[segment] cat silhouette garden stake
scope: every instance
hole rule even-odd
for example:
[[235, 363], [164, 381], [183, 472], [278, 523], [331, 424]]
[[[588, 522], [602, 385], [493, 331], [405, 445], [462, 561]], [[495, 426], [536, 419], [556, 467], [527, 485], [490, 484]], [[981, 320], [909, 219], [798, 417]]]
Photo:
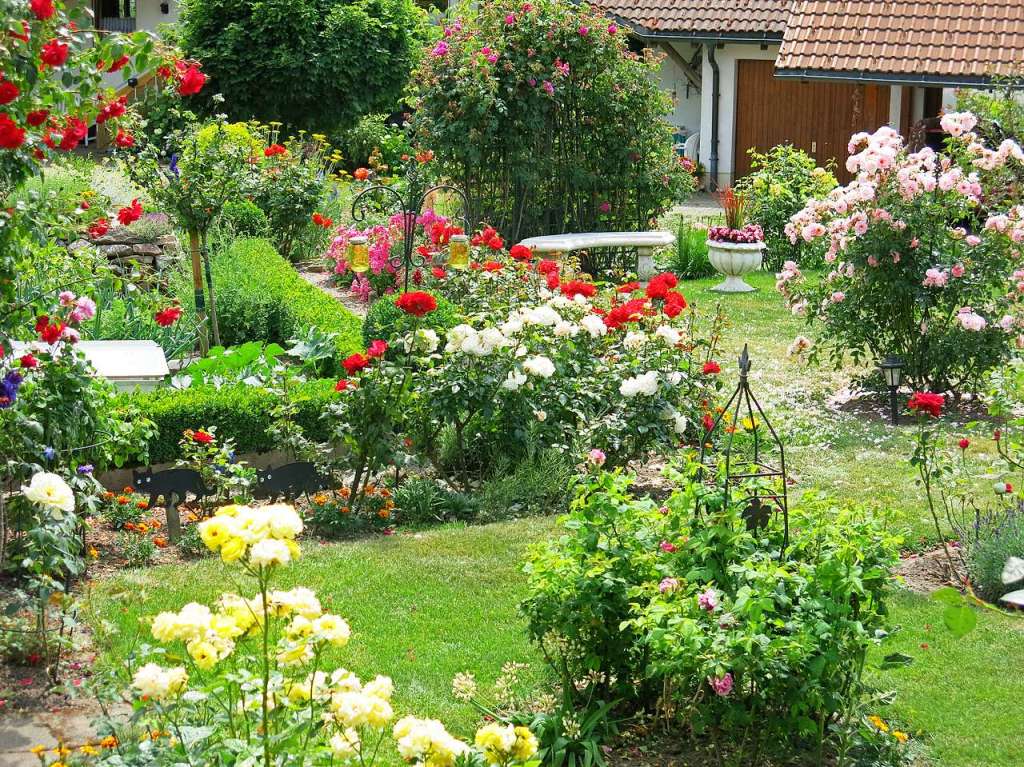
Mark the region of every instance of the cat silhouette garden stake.
[[190, 492], [198, 501], [210, 493], [198, 472], [188, 468], [174, 468], [154, 473], [151, 466], [143, 471], [133, 471], [133, 485], [138, 492], [149, 495], [149, 507], [155, 506], [157, 499], [162, 496], [165, 502], [169, 539], [176, 543], [180, 538], [181, 531], [180, 518], [177, 508], [178, 504], [186, 500]]
[[278, 468], [269, 467], [265, 470], [257, 471], [257, 486], [255, 494], [256, 498], [275, 500], [280, 496], [290, 501], [299, 495], [318, 491], [330, 487], [330, 479], [319, 472], [313, 462], [301, 461], [283, 465]]

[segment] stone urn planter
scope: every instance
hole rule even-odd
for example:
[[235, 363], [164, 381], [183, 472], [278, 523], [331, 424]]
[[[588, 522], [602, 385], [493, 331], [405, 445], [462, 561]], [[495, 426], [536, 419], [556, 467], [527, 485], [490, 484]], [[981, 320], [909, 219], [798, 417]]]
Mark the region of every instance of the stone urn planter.
[[757, 290], [742, 279], [743, 275], [762, 269], [764, 242], [744, 243], [724, 242], [710, 239], [706, 242], [710, 262], [718, 272], [727, 277], [723, 282], [712, 288], [713, 291], [723, 293], [734, 293], [751, 292]]

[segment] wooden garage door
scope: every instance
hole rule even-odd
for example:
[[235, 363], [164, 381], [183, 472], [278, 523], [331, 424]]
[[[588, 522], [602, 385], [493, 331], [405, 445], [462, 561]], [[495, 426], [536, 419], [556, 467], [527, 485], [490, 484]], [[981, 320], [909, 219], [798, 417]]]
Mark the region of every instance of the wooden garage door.
[[811, 155], [823, 166], [829, 159], [836, 160], [836, 173], [842, 183], [851, 178], [845, 169], [846, 147], [852, 133], [862, 130], [872, 131], [889, 121], [889, 87], [885, 86], [822, 82], [805, 82], [775, 78], [773, 74], [774, 62], [767, 60], [739, 60], [737, 73], [734, 178], [742, 177], [750, 171], [748, 150], [753, 147], [761, 151], [782, 143], [789, 143]]

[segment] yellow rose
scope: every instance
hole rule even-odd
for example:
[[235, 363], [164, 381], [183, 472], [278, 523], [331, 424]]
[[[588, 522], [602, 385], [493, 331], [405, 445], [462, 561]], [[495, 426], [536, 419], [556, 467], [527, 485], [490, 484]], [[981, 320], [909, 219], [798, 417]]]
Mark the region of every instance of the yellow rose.
[[221, 519], [215, 517], [202, 522], [199, 526], [200, 537], [204, 544], [212, 551], [217, 551], [225, 542], [231, 538], [231, 531], [227, 522]]
[[205, 670], [211, 669], [216, 663], [218, 659], [216, 650], [210, 643], [200, 640], [194, 640], [188, 643], [187, 648], [189, 654], [200, 669]]
[[225, 563], [229, 563], [234, 562], [241, 558], [245, 553], [246, 549], [246, 543], [240, 538], [230, 538], [221, 545], [220, 551], [222, 559]]
[[232, 639], [244, 633], [244, 629], [239, 624], [237, 620], [232, 616], [228, 614], [219, 613], [212, 616], [211, 620], [210, 627], [218, 636], [227, 639]]
[[516, 736], [516, 741], [512, 751], [512, 755], [515, 760], [521, 762], [525, 762], [531, 758], [536, 754], [538, 747], [538, 741], [536, 737], [528, 727], [522, 726], [518, 726], [513, 729]]

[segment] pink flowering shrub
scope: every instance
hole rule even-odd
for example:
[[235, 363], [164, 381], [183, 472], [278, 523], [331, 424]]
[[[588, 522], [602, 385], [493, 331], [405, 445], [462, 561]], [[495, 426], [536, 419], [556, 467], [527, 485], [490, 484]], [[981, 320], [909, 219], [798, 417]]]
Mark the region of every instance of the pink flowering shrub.
[[440, 174], [451, 179], [469, 194], [474, 221], [488, 221], [509, 241], [554, 232], [644, 228], [654, 215], [695, 189], [694, 175], [683, 167], [672, 148], [672, 130], [662, 118], [672, 109], [671, 100], [651, 76], [660, 62], [654, 57], [647, 61], [629, 51], [626, 34], [587, 5], [549, 1], [501, 0], [465, 6], [468, 16], [449, 20], [441, 40], [428, 49], [413, 77], [419, 97], [412, 123], [417, 141], [434, 151]]
[[872, 134], [860, 133], [851, 137], [847, 167], [857, 178], [821, 198], [813, 199], [790, 219], [785, 231], [791, 242], [824, 242], [827, 273], [816, 285], [804, 280], [798, 266], [788, 261], [778, 275], [778, 286], [794, 312], [819, 325], [823, 344], [838, 365], [848, 352], [856, 361], [870, 364], [894, 353], [904, 359], [906, 379], [917, 388], [939, 391], [975, 389], [982, 375], [1006, 358], [1012, 348], [1023, 344], [1019, 297], [1024, 296], [1024, 272], [1019, 262], [1024, 250], [1024, 206], [1018, 198], [1007, 197], [1001, 182], [1008, 166], [1024, 166], [1024, 151], [1009, 139], [993, 150], [972, 132], [977, 120], [969, 113], [948, 113], [941, 124], [951, 137], [943, 154], [928, 148], [909, 153], [899, 133], [886, 126]]

